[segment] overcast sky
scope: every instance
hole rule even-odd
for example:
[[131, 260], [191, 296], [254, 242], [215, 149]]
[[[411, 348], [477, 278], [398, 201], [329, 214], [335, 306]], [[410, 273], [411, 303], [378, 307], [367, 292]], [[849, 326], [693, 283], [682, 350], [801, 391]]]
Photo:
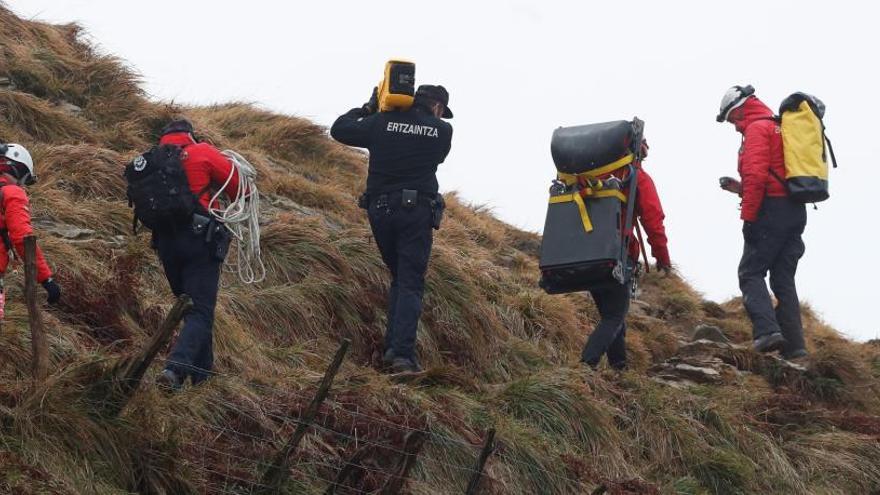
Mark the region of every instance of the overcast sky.
[[739, 136], [730, 126], [715, 123], [720, 97], [730, 85], [751, 83], [771, 109], [790, 93], [800, 90], [819, 95], [828, 107], [825, 121], [841, 166], [831, 174], [831, 199], [810, 212], [805, 239], [807, 250], [798, 276], [800, 294], [835, 327], [858, 340], [880, 337], [875, 308], [879, 270], [876, 202], [871, 198], [880, 183], [878, 123], [873, 118], [880, 81], [876, 53], [880, 43], [876, 22], [880, 9], [871, 2], [785, 1], [688, 2], [680, 1], [457, 1], [393, 3], [353, 1], [335, 2], [225, 1], [11, 0], [6, 3], [20, 15], [55, 22], [80, 22], [103, 49], [124, 58], [144, 76], [147, 91], [156, 98], [186, 103], [210, 103], [238, 100], [253, 101], [275, 111], [307, 117], [329, 126], [337, 115], [364, 102], [380, 77], [386, 59], [400, 56], [417, 62], [417, 83], [444, 84], [450, 92], [455, 132], [452, 151], [439, 174], [442, 190], [455, 190], [472, 203], [489, 205], [505, 221], [532, 231], [542, 230], [550, 181], [556, 173], [549, 152], [550, 135], [555, 127], [640, 117], [644, 120], [652, 154], [644, 166], [655, 178], [665, 207], [671, 255], [682, 274], [710, 299], [723, 300], [738, 294], [736, 271], [742, 247], [737, 198], [718, 190], [717, 177], [735, 174]]

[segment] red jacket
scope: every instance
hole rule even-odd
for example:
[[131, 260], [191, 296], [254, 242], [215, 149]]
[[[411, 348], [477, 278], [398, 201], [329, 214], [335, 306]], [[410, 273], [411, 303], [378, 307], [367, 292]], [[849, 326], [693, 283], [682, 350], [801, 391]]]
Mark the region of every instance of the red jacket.
[[214, 192], [227, 181], [231, 173], [232, 177], [225, 191], [230, 198], [238, 195], [239, 179], [237, 171], [227, 157], [222, 154], [212, 145], [205, 143], [196, 143], [188, 133], [181, 132], [167, 134], [160, 139], [160, 145], [170, 144], [183, 147], [185, 154], [182, 160], [182, 164], [192, 191], [199, 199], [203, 207], [208, 208], [210, 200]]
[[[651, 254], [659, 265], [671, 266], [664, 224], [665, 215], [662, 206], [654, 181], [644, 169], [640, 168], [638, 175], [637, 196], [635, 214], [638, 220], [644, 228], [648, 243], [651, 247]], [[632, 236], [629, 248], [630, 256], [634, 259], [638, 259], [640, 252], [640, 246], [637, 238]]]
[[[651, 247], [651, 253], [658, 264], [671, 266], [664, 224], [665, 214], [654, 182], [650, 175], [639, 164], [638, 169], [634, 225], [638, 220], [644, 228], [648, 243]], [[641, 252], [638, 236], [632, 235], [632, 227], [629, 232], [624, 233], [630, 235], [629, 254], [633, 260], [638, 260]], [[626, 173], [624, 169], [612, 175], [624, 178]], [[624, 187], [624, 194], [628, 197], [628, 188]]]
[[[28, 198], [24, 189], [17, 185], [9, 183], [4, 179], [0, 179], [0, 194], [2, 194], [2, 205], [0, 205], [0, 230], [5, 230], [12, 245], [3, 247], [0, 251], [0, 277], [6, 272], [10, 259], [10, 250], [14, 249], [20, 258], [24, 260], [24, 237], [33, 234]], [[37, 282], [41, 283], [50, 278], [52, 273], [38, 245], [36, 252]]]
[[[788, 194], [780, 179], [785, 177], [785, 170], [782, 138], [779, 126], [772, 118], [774, 113], [756, 97], [750, 97], [744, 104], [744, 118], [735, 122], [736, 129], [744, 136], [740, 150], [738, 168], [742, 185], [742, 197], [741, 220], [755, 222], [765, 196], [776, 197], [784, 197]], [[773, 176], [769, 170], [774, 171], [779, 178]]]

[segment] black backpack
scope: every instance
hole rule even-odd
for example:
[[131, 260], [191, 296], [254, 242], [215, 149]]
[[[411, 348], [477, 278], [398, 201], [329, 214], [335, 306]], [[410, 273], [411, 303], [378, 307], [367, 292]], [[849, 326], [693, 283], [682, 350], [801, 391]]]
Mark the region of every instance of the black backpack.
[[151, 230], [167, 230], [191, 221], [193, 214], [200, 210], [200, 205], [197, 197], [191, 190], [182, 163], [184, 148], [174, 145], [160, 145], [152, 148], [128, 163], [123, 174], [127, 182], [127, 195], [129, 204], [134, 210], [133, 230], [136, 231], [138, 221]]
[[[629, 246], [634, 223], [639, 167], [642, 157], [644, 122], [635, 117], [632, 121], [618, 121], [580, 126], [559, 128], [552, 134], [551, 153], [557, 169], [557, 178], [550, 190], [549, 204], [542, 239], [539, 264], [542, 275], [538, 285], [551, 295], [611, 287], [628, 283], [634, 275], [633, 267], [629, 261]], [[626, 168], [630, 172], [622, 179], [607, 175]]]

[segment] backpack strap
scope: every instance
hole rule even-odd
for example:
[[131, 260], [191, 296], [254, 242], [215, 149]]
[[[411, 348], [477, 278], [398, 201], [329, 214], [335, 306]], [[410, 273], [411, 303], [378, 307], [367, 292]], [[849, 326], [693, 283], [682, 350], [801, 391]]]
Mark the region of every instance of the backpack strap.
[[645, 244], [642, 232], [641, 223], [637, 218], [634, 222], [635, 229], [638, 236], [638, 240], [643, 259], [645, 263], [645, 272], [650, 274], [650, 264], [648, 258]]
[[554, 204], [574, 201], [578, 208], [584, 229], [588, 233], [593, 231], [593, 226], [583, 199], [593, 198], [614, 197], [623, 202], [627, 202], [627, 198], [620, 190], [608, 187], [605, 181], [598, 179], [599, 176], [605, 175], [630, 165], [634, 159], [634, 154], [628, 154], [622, 158], [604, 166], [578, 174], [568, 174], [560, 172], [557, 175], [557, 180], [569, 187], [580, 185], [580, 188], [575, 187], [571, 193], [550, 197], [549, 203]]
[[[0, 240], [2, 240], [3, 247], [7, 252], [11, 251], [13, 259], [18, 259], [18, 255], [15, 251], [13, 244], [9, 235], [8, 228], [0, 229]], [[5, 216], [4, 189], [9, 184], [4, 182], [0, 184], [0, 214]]]
[[637, 188], [638, 182], [639, 166], [642, 160], [642, 145], [644, 133], [644, 122], [635, 117], [633, 123], [634, 134], [632, 143], [634, 148], [633, 161], [630, 165], [631, 172], [629, 178], [629, 192], [627, 196], [627, 205], [624, 231], [626, 234], [621, 245], [621, 249], [617, 264], [612, 273], [615, 279], [622, 284], [626, 284], [631, 274], [628, 274], [628, 264], [627, 260], [630, 241], [632, 237], [633, 224], [638, 193]]
[[787, 191], [787, 185], [784, 179], [777, 174], [772, 168], [768, 168], [768, 172], [786, 188]]
[[823, 127], [823, 136], [826, 143], [827, 143], [830, 154], [832, 160], [833, 168], [837, 168], [837, 163], [835, 155], [832, 144], [829, 138], [825, 135], [824, 128], [824, 124]]
[[[213, 185], [209, 180], [209, 183], [198, 192], [194, 194], [197, 204], [197, 208], [201, 210], [201, 197], [207, 194], [208, 202], [209, 200], [208, 211], [203, 212], [209, 216], [210, 216], [209, 212], [211, 207], [210, 200], [212, 196], [213, 189]], [[202, 143], [200, 141], [195, 141], [197, 142], [178, 145], [184, 152], [186, 148], [193, 145]], [[186, 174], [186, 169], [184, 166], [182, 159], [180, 163], [184, 174]], [[194, 135], [192, 139], [195, 139]]]
[[[768, 167], [768, 171], [776, 180], [780, 182], [781, 185], [787, 189], [787, 185], [784, 179], [777, 174], [772, 168]], [[776, 122], [777, 124], [781, 124], [781, 116], [774, 115], [772, 116], [760, 118], [756, 120], [770, 120]], [[746, 138], [743, 135], [743, 144]]]
[[[629, 193], [627, 197], [627, 205], [624, 232], [630, 232], [625, 236], [621, 246], [621, 250], [618, 261], [618, 265], [614, 270], [614, 276], [621, 284], [625, 284], [627, 280], [627, 263], [627, 259], [630, 241], [632, 234], [635, 206], [637, 199], [636, 195], [638, 194], [637, 187], [639, 169], [633, 165], [631, 168]], [[641, 133], [639, 133], [639, 142], [641, 142]]]

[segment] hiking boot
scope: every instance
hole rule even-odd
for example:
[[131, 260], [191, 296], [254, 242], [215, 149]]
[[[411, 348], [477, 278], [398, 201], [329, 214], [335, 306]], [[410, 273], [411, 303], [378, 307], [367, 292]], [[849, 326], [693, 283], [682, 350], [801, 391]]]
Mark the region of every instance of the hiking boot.
[[760, 337], [754, 340], [753, 345], [754, 350], [760, 353], [767, 353], [779, 350], [786, 341], [780, 332], [775, 332]]
[[808, 352], [804, 349], [796, 349], [798, 350], [791, 351], [783, 354], [783, 358], [790, 361], [798, 360], [804, 358], [808, 357]]
[[597, 367], [590, 364], [584, 361], [579, 360], [575, 366], [574, 365], [574, 370], [579, 373], [582, 379], [587, 383], [591, 381], [593, 377], [598, 376], [599, 371], [598, 371]]
[[173, 371], [169, 369], [164, 369], [157, 377], [155, 381], [157, 386], [161, 389], [168, 392], [175, 392], [180, 391], [183, 387], [183, 378]]
[[793, 351], [788, 354], [784, 354], [783, 358], [788, 365], [789, 366], [801, 372], [806, 372], [814, 366], [814, 365], [808, 353], [802, 349], [797, 351]]
[[400, 357], [395, 357], [392, 362], [391, 368], [394, 373], [418, 373], [422, 371], [422, 370], [418, 363], [413, 359], [406, 358]]
[[395, 358], [395, 354], [393, 349], [388, 348], [384, 353], [382, 359], [382, 366], [386, 368], [391, 367]]
[[609, 363], [609, 367], [615, 371], [618, 372], [623, 372], [627, 370], [628, 366], [626, 361], [623, 361], [619, 362]]
[[591, 363], [582, 359], [578, 361], [578, 365], [584, 369], [587, 369], [591, 371], [596, 371], [598, 368], [598, 363]]

